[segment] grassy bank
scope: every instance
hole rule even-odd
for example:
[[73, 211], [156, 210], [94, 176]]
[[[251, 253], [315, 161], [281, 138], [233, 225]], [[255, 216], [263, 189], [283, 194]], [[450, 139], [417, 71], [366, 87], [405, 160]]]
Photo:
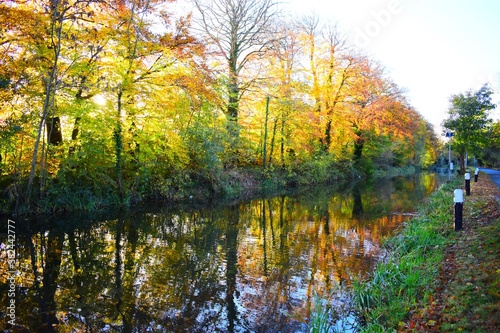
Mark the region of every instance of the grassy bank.
[[447, 184], [434, 194], [420, 207], [418, 216], [406, 223], [401, 231], [395, 236], [387, 241], [385, 245], [390, 251], [389, 257], [378, 265], [370, 281], [358, 281], [353, 284], [355, 303], [363, 324], [362, 331], [367, 332], [387, 332], [402, 326], [409, 313], [421, 307], [425, 307], [437, 285], [440, 268], [443, 258], [443, 249], [450, 244], [454, 236], [453, 225], [453, 189], [458, 186], [459, 179]]
[[[458, 178], [447, 184], [434, 194], [420, 207], [418, 216], [407, 222], [395, 236], [386, 241], [385, 245], [389, 250], [389, 256], [379, 264], [370, 279], [353, 283], [353, 306], [360, 320], [358, 331], [363, 332], [453, 332], [459, 331], [474, 332], [496, 332], [500, 330], [500, 254], [498, 247], [500, 243], [500, 222], [498, 209], [495, 200], [500, 193], [497, 188], [486, 175], [482, 175], [477, 183], [472, 184], [471, 196], [466, 196], [464, 204], [464, 227], [462, 231], [454, 232], [453, 190], [462, 187], [462, 177]], [[332, 328], [310, 331], [321, 332], [335, 331]]]

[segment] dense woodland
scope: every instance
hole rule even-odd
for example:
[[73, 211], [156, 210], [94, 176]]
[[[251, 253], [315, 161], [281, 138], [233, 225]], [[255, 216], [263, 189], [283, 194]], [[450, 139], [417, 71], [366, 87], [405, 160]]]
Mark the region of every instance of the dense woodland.
[[346, 35], [333, 23], [322, 24], [315, 15], [293, 18], [273, 0], [191, 1], [192, 13], [181, 11], [174, 0], [17, 0], [0, 3], [0, 135], [1, 211], [54, 211], [66, 209], [94, 209], [115, 204], [130, 205], [153, 199], [175, 199], [197, 195], [205, 197], [229, 194], [248, 183], [257, 182], [285, 186], [343, 179], [398, 167], [423, 167], [435, 162], [438, 140], [431, 125], [412, 107], [402, 91], [381, 65], [353, 46]]

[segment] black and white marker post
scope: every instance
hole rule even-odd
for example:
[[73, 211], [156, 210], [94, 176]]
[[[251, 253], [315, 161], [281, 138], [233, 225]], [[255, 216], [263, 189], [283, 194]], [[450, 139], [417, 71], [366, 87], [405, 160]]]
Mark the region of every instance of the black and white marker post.
[[463, 200], [464, 202], [463, 194], [463, 190], [461, 189], [455, 189], [454, 192], [454, 198], [455, 218], [455, 231], [458, 231], [462, 229], [463, 211]]
[[475, 171], [474, 182], [477, 182], [478, 180], [479, 168], [476, 168]]
[[465, 173], [465, 181], [466, 195], [469, 196], [470, 194], [470, 180], [471, 178], [470, 173]]

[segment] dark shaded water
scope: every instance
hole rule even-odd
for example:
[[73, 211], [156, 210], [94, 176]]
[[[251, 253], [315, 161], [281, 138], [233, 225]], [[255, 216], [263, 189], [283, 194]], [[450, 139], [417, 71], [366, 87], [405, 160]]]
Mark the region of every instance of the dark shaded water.
[[338, 285], [348, 285], [352, 277], [367, 276], [384, 253], [379, 242], [407, 219], [418, 203], [445, 180], [434, 174], [421, 174], [413, 177], [352, 185], [342, 189], [323, 186], [299, 195], [282, 196], [211, 208], [178, 210], [160, 206], [148, 212], [125, 213], [103, 217], [76, 216], [42, 221], [15, 221], [16, 250], [15, 271], [9, 266], [6, 235], [2, 236], [0, 278], [2, 329], [10, 327], [7, 323], [13, 316], [6, 307], [13, 301], [8, 292], [15, 275], [15, 323], [32, 331], [89, 332], [299, 332], [308, 330], [305, 323], [314, 291], [327, 294]]

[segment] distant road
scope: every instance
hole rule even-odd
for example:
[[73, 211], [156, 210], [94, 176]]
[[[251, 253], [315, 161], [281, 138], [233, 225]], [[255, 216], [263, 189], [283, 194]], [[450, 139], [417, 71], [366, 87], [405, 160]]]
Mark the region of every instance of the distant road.
[[500, 171], [498, 170], [482, 168], [480, 168], [480, 171], [483, 172], [487, 173], [496, 185], [500, 188]]

